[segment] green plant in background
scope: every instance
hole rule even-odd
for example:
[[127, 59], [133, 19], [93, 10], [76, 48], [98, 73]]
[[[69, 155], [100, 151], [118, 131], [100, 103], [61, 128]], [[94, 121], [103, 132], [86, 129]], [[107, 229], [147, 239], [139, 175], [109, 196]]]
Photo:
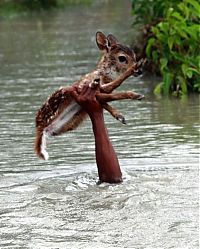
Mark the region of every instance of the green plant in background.
[[181, 1], [179, 0], [136, 0], [132, 0], [132, 14], [135, 18], [134, 20], [134, 24], [149, 24], [157, 22], [161, 19], [163, 19], [163, 17], [166, 13], [166, 10], [170, 7], [174, 5], [179, 2]]
[[[199, 35], [200, 27], [199, 23], [200, 17], [200, 6], [197, 0], [182, 0], [172, 2], [170, 1], [163, 1], [157, 0], [152, 2], [152, 6], [144, 8], [143, 12], [146, 16], [149, 11], [149, 16], [144, 19], [143, 24], [155, 22], [155, 25], [152, 25], [150, 29], [150, 34], [145, 45], [146, 56], [155, 64], [155, 67], [159, 68], [161, 74], [164, 80], [155, 88], [154, 93], [158, 95], [162, 93], [166, 95], [171, 93], [177, 96], [188, 94], [188, 90], [200, 91], [200, 50]], [[141, 23], [141, 16], [135, 19]], [[145, 1], [140, 0], [132, 2], [143, 2], [145, 7]], [[161, 4], [160, 9], [155, 9], [158, 4]], [[139, 10], [135, 12], [138, 13]], [[152, 15], [150, 20], [150, 15]]]

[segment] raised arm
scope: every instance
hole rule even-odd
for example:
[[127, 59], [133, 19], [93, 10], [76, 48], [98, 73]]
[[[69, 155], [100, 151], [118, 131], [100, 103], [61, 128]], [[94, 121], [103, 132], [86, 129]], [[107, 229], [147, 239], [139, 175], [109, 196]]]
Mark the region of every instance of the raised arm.
[[122, 182], [122, 175], [119, 164], [117, 156], [113, 147], [109, 139], [108, 133], [104, 122], [103, 109], [96, 99], [95, 95], [97, 90], [91, 88], [85, 85], [80, 93], [75, 90], [73, 93], [73, 95], [76, 100], [83, 108], [88, 114], [91, 120], [95, 139], [95, 144], [96, 160], [100, 182], [117, 183]]

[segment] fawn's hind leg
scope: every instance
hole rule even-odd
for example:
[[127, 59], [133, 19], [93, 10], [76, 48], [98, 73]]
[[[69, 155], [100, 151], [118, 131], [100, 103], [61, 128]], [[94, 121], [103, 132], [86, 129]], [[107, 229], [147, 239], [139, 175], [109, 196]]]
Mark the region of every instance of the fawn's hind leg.
[[120, 113], [114, 108], [107, 103], [108, 102], [117, 100], [128, 99], [133, 99], [140, 100], [145, 97], [143, 96], [145, 95], [141, 95], [134, 92], [128, 91], [129, 92], [113, 93], [109, 94], [105, 93], [100, 93], [100, 92], [96, 94], [96, 97], [101, 104], [103, 108], [107, 110], [113, 117], [121, 122], [121, 123], [126, 124], [126, 121], [123, 115]]
[[119, 120], [122, 124], [126, 124], [126, 121], [123, 115], [120, 113], [114, 108], [108, 104], [106, 103], [102, 103], [104, 104], [101, 104], [103, 108], [109, 112], [115, 119]]

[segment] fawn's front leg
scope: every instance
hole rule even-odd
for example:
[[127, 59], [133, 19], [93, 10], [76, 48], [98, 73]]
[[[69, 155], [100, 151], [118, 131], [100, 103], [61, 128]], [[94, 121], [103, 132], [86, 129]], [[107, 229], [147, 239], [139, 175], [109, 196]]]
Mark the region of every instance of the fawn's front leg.
[[101, 91], [106, 93], [110, 93], [116, 88], [122, 84], [122, 82], [132, 75], [134, 75], [134, 74], [138, 69], [139, 66], [140, 68], [143, 62], [143, 60], [139, 60], [141, 61], [135, 63], [123, 73], [121, 75], [111, 82], [106, 84], [101, 85], [100, 87]]
[[137, 73], [140, 68], [145, 64], [146, 60], [142, 59], [141, 60], [135, 63], [123, 73], [116, 79], [109, 83], [101, 85], [100, 87], [101, 91], [106, 93], [110, 93], [116, 88], [122, 84], [122, 82], [135, 73]]
[[96, 94], [96, 97], [100, 103], [103, 103], [113, 101], [125, 99], [131, 99], [140, 100], [144, 98], [144, 95], [139, 94], [131, 91], [127, 91], [127, 92], [109, 93], [110, 94], [106, 93], [100, 93], [100, 92]]
[[102, 92], [106, 93], [110, 93], [116, 88], [121, 85], [124, 80], [125, 80], [133, 74], [133, 70], [132, 67], [127, 70], [117, 78], [111, 82], [106, 84], [101, 85], [100, 88]]

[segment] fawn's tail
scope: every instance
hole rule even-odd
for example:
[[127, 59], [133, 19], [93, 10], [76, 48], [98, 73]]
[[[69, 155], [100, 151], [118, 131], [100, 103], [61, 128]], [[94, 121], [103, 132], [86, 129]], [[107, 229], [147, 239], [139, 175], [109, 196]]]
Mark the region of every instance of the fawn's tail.
[[40, 129], [36, 129], [36, 135], [34, 148], [37, 155], [41, 158], [45, 160], [48, 160], [49, 156], [47, 151], [46, 150], [47, 142], [47, 138], [49, 137], [48, 133], [44, 130], [41, 131]]

